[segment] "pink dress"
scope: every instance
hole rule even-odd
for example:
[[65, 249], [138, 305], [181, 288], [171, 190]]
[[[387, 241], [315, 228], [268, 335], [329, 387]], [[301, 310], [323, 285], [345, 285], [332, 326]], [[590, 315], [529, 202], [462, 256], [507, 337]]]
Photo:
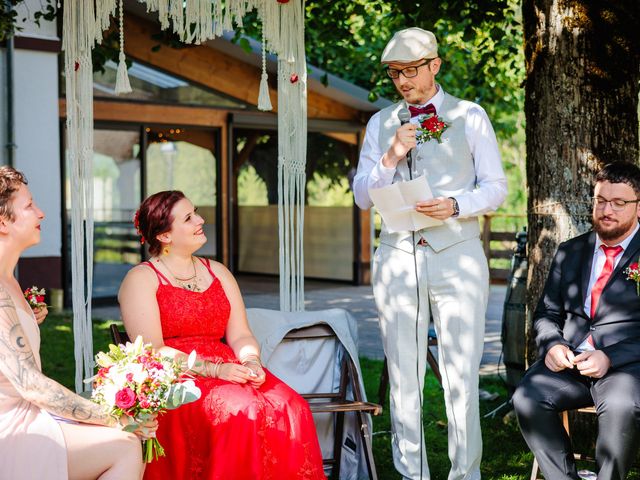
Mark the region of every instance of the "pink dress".
[[[67, 480], [67, 454], [63, 434], [57, 422], [45, 411], [23, 399], [4, 374], [0, 371], [0, 480]], [[34, 316], [18, 308], [17, 315], [33, 353], [37, 366], [41, 370], [41, 363], [39, 354], [40, 344], [40, 331]], [[9, 331], [8, 321], [0, 317], [0, 330]]]
[[[265, 383], [258, 388], [248, 385], [237, 384], [215, 378], [197, 376], [195, 381], [203, 394], [198, 401], [168, 412], [159, 417], [158, 439], [166, 451], [166, 456], [147, 465], [144, 480], [325, 480], [320, 449], [312, 416], [307, 402], [288, 386], [267, 371]], [[230, 314], [231, 308], [220, 281], [214, 276], [207, 263], [203, 262], [214, 278], [209, 288], [203, 292], [195, 292], [172, 286], [164, 276], [156, 270], [160, 283], [156, 294], [165, 344], [186, 353], [195, 349], [200, 357], [213, 361], [238, 362], [232, 349], [222, 341]], [[154, 269], [152, 264], [144, 263]]]

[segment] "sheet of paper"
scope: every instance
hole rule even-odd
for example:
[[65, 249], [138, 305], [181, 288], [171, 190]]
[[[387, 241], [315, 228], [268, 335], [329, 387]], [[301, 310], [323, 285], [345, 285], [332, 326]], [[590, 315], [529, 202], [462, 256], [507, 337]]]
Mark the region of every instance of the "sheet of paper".
[[415, 205], [418, 201], [422, 201], [434, 198], [424, 175], [407, 182], [399, 182], [381, 188], [368, 190], [370, 197], [381, 216], [389, 232], [406, 231], [415, 231], [425, 228], [441, 225], [442, 221], [424, 215], [415, 211]]

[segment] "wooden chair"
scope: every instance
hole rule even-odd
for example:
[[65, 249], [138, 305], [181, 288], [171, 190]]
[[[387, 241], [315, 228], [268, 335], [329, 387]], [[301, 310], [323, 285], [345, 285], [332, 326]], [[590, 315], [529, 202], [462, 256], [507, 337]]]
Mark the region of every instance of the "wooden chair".
[[[569, 411], [563, 411], [559, 414], [561, 415], [563, 425], [569, 436], [571, 436], [569, 424]], [[536, 458], [534, 457], [530, 480], [538, 480], [539, 466]], [[591, 406], [574, 410], [580, 413], [591, 414], [595, 415], [596, 413], [595, 407]], [[574, 458], [578, 460], [590, 460], [592, 461], [595, 460], [583, 454], [574, 453]]]
[[[373, 454], [371, 434], [365, 414], [379, 415], [382, 411], [382, 407], [375, 403], [363, 401], [363, 395], [357, 370], [351, 358], [345, 353], [340, 366], [340, 379], [338, 392], [323, 392], [303, 393], [302, 397], [308, 401], [312, 413], [330, 413], [335, 415], [334, 428], [334, 435], [333, 458], [323, 459], [323, 464], [331, 466], [331, 480], [339, 480], [345, 414], [351, 412], [355, 414], [357, 423], [365, 450], [365, 458], [370, 479], [378, 480]], [[322, 323], [299, 329], [291, 330], [282, 340], [288, 342], [299, 340], [326, 339], [334, 339], [339, 342], [334, 331], [326, 324]], [[117, 344], [123, 344], [130, 340], [128, 335], [115, 324], [110, 324], [110, 330], [113, 341]], [[350, 385], [353, 393], [353, 400], [347, 399], [347, 390]]]
[[109, 327], [112, 339], [115, 344], [124, 344], [130, 341], [126, 331], [119, 329], [117, 324], [113, 323]]
[[[340, 367], [340, 375], [339, 390], [335, 392], [324, 392], [300, 393], [309, 403], [312, 413], [330, 413], [335, 414], [333, 458], [324, 459], [325, 465], [331, 465], [331, 479], [336, 480], [340, 479], [340, 470], [344, 422], [346, 413], [353, 412], [361, 435], [367, 467], [370, 479], [378, 480], [373, 454], [371, 433], [365, 414], [379, 415], [382, 411], [382, 406], [375, 403], [364, 401], [357, 369], [351, 358], [345, 352]], [[292, 330], [283, 338], [283, 342], [290, 342], [299, 340], [332, 339], [339, 340], [331, 327], [323, 322], [311, 326]], [[353, 400], [347, 399], [347, 390], [350, 385], [353, 393]]]
[[[433, 347], [437, 348], [438, 342], [435, 330], [431, 325], [428, 331], [427, 356], [427, 361], [436, 378], [442, 387], [442, 379], [437, 360], [431, 349]], [[388, 366], [386, 357], [385, 357], [380, 379], [378, 393], [378, 401], [381, 406], [384, 407], [389, 381]]]

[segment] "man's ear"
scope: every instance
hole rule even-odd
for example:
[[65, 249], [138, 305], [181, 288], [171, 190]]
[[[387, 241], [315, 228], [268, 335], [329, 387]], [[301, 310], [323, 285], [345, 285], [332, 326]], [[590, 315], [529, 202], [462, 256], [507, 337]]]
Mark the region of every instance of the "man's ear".
[[9, 220], [4, 217], [0, 217], [0, 234], [8, 234], [8, 230]]
[[437, 75], [439, 71], [442, 64], [442, 61], [440, 57], [436, 57], [431, 61], [429, 66], [431, 70], [434, 75]]

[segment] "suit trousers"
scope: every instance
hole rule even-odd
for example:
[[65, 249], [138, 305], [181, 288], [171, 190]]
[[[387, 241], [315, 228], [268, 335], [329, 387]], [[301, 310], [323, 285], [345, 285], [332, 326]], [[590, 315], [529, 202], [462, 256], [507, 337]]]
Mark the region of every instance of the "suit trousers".
[[577, 369], [566, 369], [559, 372], [551, 372], [540, 359], [527, 372], [513, 396], [513, 403], [522, 433], [529, 447], [534, 454], [545, 477], [552, 480], [569, 479], [578, 480], [570, 439], [562, 425], [558, 412], [595, 405], [598, 424], [598, 434], [596, 442], [596, 460], [599, 480], [624, 480], [637, 452], [640, 435], [640, 363], [636, 362], [611, 370], [602, 379], [593, 379], [580, 375]]
[[384, 350], [388, 362], [390, 386], [390, 403], [392, 430], [392, 448], [395, 467], [403, 477], [417, 480], [430, 479], [421, 420], [421, 406], [426, 368], [426, 355], [429, 319], [432, 314], [439, 344], [438, 359], [442, 377], [448, 423], [448, 451], [452, 466], [448, 480], [479, 479], [482, 448], [479, 413], [478, 384], [479, 367], [483, 349], [485, 316], [488, 296], [489, 275], [487, 262], [480, 240], [474, 237], [437, 252], [428, 246], [415, 246], [415, 259], [412, 244], [408, 242], [398, 246], [382, 245], [376, 250], [373, 266], [374, 294], [378, 311]]

